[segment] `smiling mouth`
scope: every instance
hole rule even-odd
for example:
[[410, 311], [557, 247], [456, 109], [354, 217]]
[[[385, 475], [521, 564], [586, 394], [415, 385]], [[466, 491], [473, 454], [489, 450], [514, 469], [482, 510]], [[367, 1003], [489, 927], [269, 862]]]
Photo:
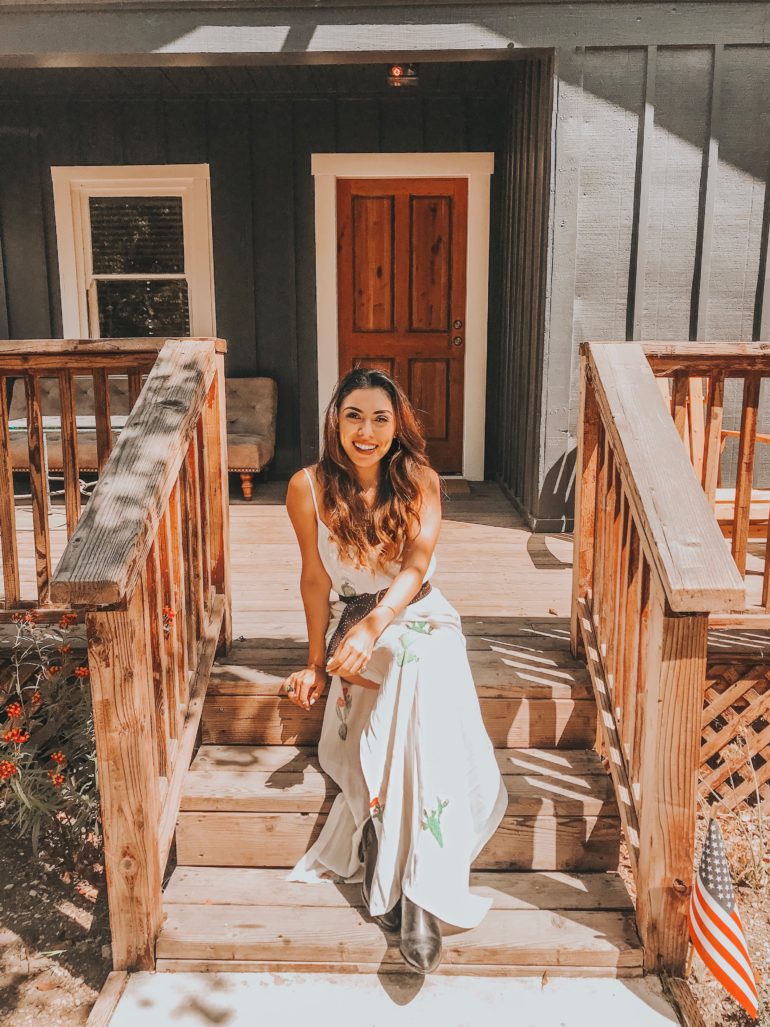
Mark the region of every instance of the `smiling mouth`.
[[361, 453], [366, 454], [373, 453], [377, 449], [377, 445], [364, 445], [357, 442], [353, 440], [353, 445], [356, 450]]

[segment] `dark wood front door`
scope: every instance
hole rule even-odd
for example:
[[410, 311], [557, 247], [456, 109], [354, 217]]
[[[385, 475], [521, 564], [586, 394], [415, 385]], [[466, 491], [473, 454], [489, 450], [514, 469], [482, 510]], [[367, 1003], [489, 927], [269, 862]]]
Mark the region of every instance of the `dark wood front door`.
[[398, 379], [411, 399], [425, 430], [431, 463], [439, 473], [462, 473], [463, 405], [466, 299], [467, 179], [339, 179], [337, 187], [339, 360], [341, 374], [356, 366], [382, 369]]

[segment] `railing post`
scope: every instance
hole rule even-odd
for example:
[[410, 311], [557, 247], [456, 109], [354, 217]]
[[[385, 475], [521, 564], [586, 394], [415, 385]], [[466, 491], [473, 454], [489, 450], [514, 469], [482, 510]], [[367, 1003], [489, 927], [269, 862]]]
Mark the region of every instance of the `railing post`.
[[126, 609], [88, 613], [86, 619], [99, 785], [102, 808], [106, 874], [112, 935], [113, 969], [153, 969], [155, 960], [155, 941], [161, 922], [161, 871], [158, 840], [159, 806], [158, 783], [152, 727], [155, 698], [141, 587], [133, 590]]
[[206, 457], [209, 466], [210, 510], [210, 541], [211, 581], [217, 593], [225, 596], [225, 609], [220, 638], [220, 648], [229, 649], [232, 641], [232, 624], [229, 533], [229, 484], [227, 454], [227, 440], [224, 353], [216, 352], [216, 372], [204, 407], [204, 431], [206, 435]]
[[576, 482], [573, 545], [573, 574], [571, 616], [571, 648], [573, 656], [577, 655], [580, 637], [578, 609], [578, 601], [585, 596], [592, 586], [594, 547], [594, 527], [596, 507], [596, 487], [598, 446], [600, 415], [594, 392], [588, 377], [588, 361], [586, 353], [580, 352], [580, 382], [576, 468]]
[[677, 977], [684, 974], [688, 943], [687, 910], [694, 869], [695, 826], [702, 712], [707, 649], [708, 613], [673, 614], [668, 607], [660, 581], [653, 575], [643, 689], [643, 736], [641, 744], [637, 921], [644, 948], [646, 970], [655, 972], [663, 970]]

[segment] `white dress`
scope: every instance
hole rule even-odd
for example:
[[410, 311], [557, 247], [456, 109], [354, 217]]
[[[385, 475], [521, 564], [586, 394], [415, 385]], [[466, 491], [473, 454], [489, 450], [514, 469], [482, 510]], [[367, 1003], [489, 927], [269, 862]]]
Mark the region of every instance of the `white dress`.
[[[331, 679], [319, 745], [319, 765], [341, 787], [319, 837], [289, 874], [289, 881], [360, 880], [359, 840], [366, 819], [372, 817], [378, 837], [379, 854], [371, 890], [370, 914], [379, 915], [391, 910], [402, 893], [443, 921], [467, 929], [480, 923], [492, 900], [472, 893], [469, 887], [470, 864], [496, 830], [507, 807], [507, 791], [482, 720], [459, 616], [437, 588], [411, 606], [380, 635], [363, 675], [381, 685], [377, 690], [343, 683], [337, 675]], [[321, 519], [312, 480], [306, 469], [317, 513], [319, 555], [339, 595], [371, 593], [389, 585], [400, 568], [394, 564], [388, 573], [373, 571], [344, 562]], [[330, 637], [345, 606], [337, 600], [331, 606]], [[433, 557], [426, 575], [427, 580], [436, 568]]]

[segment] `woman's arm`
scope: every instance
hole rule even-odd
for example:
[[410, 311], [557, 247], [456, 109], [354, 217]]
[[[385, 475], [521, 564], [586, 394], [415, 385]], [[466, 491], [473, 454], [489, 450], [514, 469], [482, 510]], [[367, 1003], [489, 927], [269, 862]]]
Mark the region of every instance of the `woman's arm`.
[[307, 708], [320, 696], [326, 683], [325, 658], [325, 637], [330, 617], [329, 596], [332, 584], [320, 558], [317, 542], [317, 522], [311, 487], [304, 472], [300, 471], [293, 476], [289, 483], [286, 502], [287, 510], [299, 544], [302, 562], [300, 585], [308, 632], [308, 649], [307, 670], [314, 671], [310, 675], [303, 671], [296, 672], [287, 679], [287, 692], [294, 702]]
[[441, 500], [439, 476], [431, 469], [425, 467], [421, 484], [423, 496], [419, 513], [420, 517], [419, 533], [405, 546], [400, 570], [376, 607], [346, 634], [327, 668], [332, 673], [344, 676], [358, 675], [369, 660], [374, 644], [381, 634], [404, 610], [421, 586], [436, 544], [441, 524]]

